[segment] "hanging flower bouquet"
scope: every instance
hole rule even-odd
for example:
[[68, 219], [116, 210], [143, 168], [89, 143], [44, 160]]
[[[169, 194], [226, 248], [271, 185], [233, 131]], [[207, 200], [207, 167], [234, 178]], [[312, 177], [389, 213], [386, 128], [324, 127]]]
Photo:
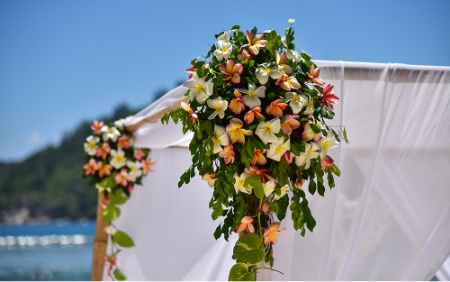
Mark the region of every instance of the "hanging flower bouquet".
[[102, 217], [104, 221], [108, 222], [108, 227], [104, 230], [109, 234], [112, 248], [111, 254], [106, 257], [106, 262], [109, 264], [108, 275], [119, 280], [125, 280], [126, 278], [116, 265], [117, 254], [121, 251], [118, 246], [125, 247], [133, 247], [134, 243], [131, 237], [126, 233], [114, 227], [112, 221], [118, 218], [120, 214], [120, 209], [118, 205], [124, 204], [130, 196], [133, 190], [134, 184], [140, 184], [144, 175], [153, 170], [153, 164], [156, 162], [149, 157], [150, 149], [134, 149], [134, 136], [126, 130], [123, 118], [110, 125], [106, 125], [102, 122], [95, 120], [91, 127], [91, 129], [84, 145], [87, 163], [83, 165], [84, 171], [83, 177], [91, 176], [91, 185], [95, 184], [100, 193], [104, 193], [106, 201], [102, 203], [104, 210]]
[[273, 245], [277, 243], [281, 222], [285, 217], [288, 205], [291, 211], [294, 228], [304, 236], [306, 228], [312, 231], [316, 224], [309, 208], [303, 187], [304, 181], [309, 181], [308, 190], [311, 194], [318, 193], [323, 196], [325, 191], [324, 180], [331, 189], [335, 186], [333, 174], [339, 176], [341, 172], [327, 152], [339, 144], [339, 135], [325, 123], [325, 119], [333, 119], [333, 104], [340, 100], [334, 93], [334, 87], [319, 79], [320, 70], [306, 52], [299, 53], [294, 50], [294, 31], [292, 27], [288, 27], [284, 37], [273, 30], [258, 34], [256, 27], [243, 33], [238, 25], [229, 30], [216, 35], [217, 40], [205, 58], [213, 57], [208, 61], [195, 59], [188, 70], [191, 80], [183, 84], [189, 89], [185, 95], [190, 97], [190, 104], [182, 103], [181, 108], [167, 113], [161, 120], [166, 124], [171, 117], [175, 122], [182, 121], [184, 133], [191, 130], [195, 133], [189, 147], [192, 155], [193, 164], [181, 177], [179, 186], [189, 182], [197, 170], [213, 189], [212, 199], [209, 203], [214, 221], [221, 216], [225, 218], [214, 233], [216, 239], [223, 234], [226, 241], [233, 231], [241, 234], [234, 248], [233, 257], [237, 262], [230, 271], [229, 280], [255, 280], [258, 268], [267, 268], [265, 262], [273, 266]]

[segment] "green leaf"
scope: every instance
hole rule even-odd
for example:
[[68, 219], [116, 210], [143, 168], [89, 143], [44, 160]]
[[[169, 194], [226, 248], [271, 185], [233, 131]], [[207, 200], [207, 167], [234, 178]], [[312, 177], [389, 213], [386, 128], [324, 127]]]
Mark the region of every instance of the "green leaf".
[[249, 278], [247, 275], [252, 273], [249, 273], [247, 265], [244, 263], [240, 262], [233, 265], [233, 266], [230, 270], [228, 281], [249, 281], [248, 278]]
[[198, 61], [194, 64], [193, 68], [196, 69], [198, 69], [202, 67], [205, 63], [205, 61]]
[[348, 140], [346, 128], [344, 126], [343, 132], [343, 136], [346, 143], [349, 144], [349, 141]]
[[122, 231], [118, 230], [112, 237], [113, 241], [117, 243], [119, 246], [126, 247], [131, 247], [135, 245], [133, 239], [126, 233]]
[[312, 123], [309, 124], [312, 130], [316, 133], [320, 133], [320, 128], [316, 125]]
[[255, 264], [261, 261], [264, 257], [264, 252], [261, 248], [262, 243], [262, 239], [257, 235], [253, 233], [248, 233], [241, 236], [237, 242], [233, 250], [233, 255], [238, 259], [244, 262]]
[[261, 199], [265, 196], [264, 191], [260, 178], [258, 175], [254, 175], [249, 177], [243, 182], [244, 187], [251, 188], [253, 188], [254, 194], [260, 199]]
[[117, 207], [113, 204], [115, 203], [110, 203], [103, 212], [102, 219], [104, 221], [112, 221], [119, 217], [121, 212], [120, 208]]
[[302, 151], [302, 147], [301, 144], [297, 143], [291, 142], [291, 149], [293, 153], [297, 156], [299, 156]]
[[240, 28], [240, 26], [239, 25], [235, 25], [230, 29], [233, 30], [239, 30]]
[[307, 51], [302, 50], [302, 52], [300, 54], [302, 58], [306, 61], [310, 61], [312, 57], [311, 55], [306, 52]]
[[338, 176], [342, 175], [341, 174], [341, 172], [339, 168], [334, 163], [332, 167], [333, 169], [333, 173]]
[[114, 178], [115, 177], [115, 173], [114, 173], [109, 176], [101, 180], [98, 184], [100, 186], [104, 188], [114, 188], [116, 185]]
[[313, 195], [315, 194], [316, 190], [316, 183], [315, 183], [313, 178], [311, 176], [309, 186], [309, 192]]
[[319, 195], [324, 196], [325, 190], [325, 188], [323, 184], [321, 183], [323, 182], [317, 182], [317, 190], [319, 194]]
[[125, 194], [123, 190], [124, 189], [119, 189], [115, 191], [113, 201], [115, 204], [120, 205], [124, 203], [128, 200], [128, 195]]
[[222, 234], [221, 229], [221, 225], [219, 225], [216, 229], [214, 233], [214, 237], [216, 240], [220, 238], [221, 236], [221, 232]]
[[116, 268], [113, 273], [114, 276], [117, 280], [122, 281], [126, 280], [128, 278], [119, 270], [120, 269], [116, 267]]

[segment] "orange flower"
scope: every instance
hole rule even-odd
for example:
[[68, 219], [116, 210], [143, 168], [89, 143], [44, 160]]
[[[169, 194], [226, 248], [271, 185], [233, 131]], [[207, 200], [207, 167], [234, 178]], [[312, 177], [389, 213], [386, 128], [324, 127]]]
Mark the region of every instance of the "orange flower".
[[153, 171], [153, 164], [157, 162], [155, 160], [151, 160], [150, 158], [147, 159], [142, 161], [141, 164], [143, 169], [143, 173], [146, 174], [150, 171]]
[[181, 107], [186, 111], [189, 113], [189, 117], [190, 117], [193, 123], [196, 123], [194, 122], [198, 121], [198, 117], [197, 115], [187, 103], [183, 102], [181, 102]]
[[86, 175], [94, 175], [96, 171], [97, 169], [98, 171], [98, 163], [94, 160], [96, 159], [91, 158], [88, 163], [84, 164], [83, 166]]
[[239, 64], [235, 64], [232, 60], [227, 60], [227, 61], [226, 65], [223, 65], [219, 66], [220, 71], [221, 69], [223, 80], [231, 80], [232, 83], [236, 84], [240, 83], [240, 74], [242, 73], [243, 69], [242, 64], [238, 63]]
[[267, 172], [267, 169], [259, 169], [259, 168], [255, 166], [251, 166], [250, 169], [245, 168], [244, 170], [247, 174], [254, 175], [259, 175], [261, 179], [262, 183], [264, 183], [267, 181], [272, 181], [276, 183], [277, 182], [275, 178], [274, 178], [265, 172]]
[[294, 154], [291, 152], [290, 151], [286, 151], [283, 156], [286, 163], [287, 164], [291, 164], [294, 158], [295, 158], [295, 154]]
[[130, 148], [130, 137], [126, 135], [123, 136], [118, 139], [118, 140], [117, 144], [118, 148], [126, 149]]
[[285, 115], [282, 120], [281, 126], [281, 130], [283, 131], [285, 136], [289, 136], [293, 133], [291, 132], [299, 127], [300, 127], [300, 123], [297, 119], [299, 118], [299, 115]]
[[267, 163], [266, 159], [264, 155], [264, 154], [268, 151], [264, 149], [263, 151], [260, 150], [256, 148], [254, 150], [254, 155], [251, 161], [250, 162], [253, 166], [257, 163], [261, 165], [263, 165]]
[[226, 128], [226, 130], [229, 136], [232, 143], [239, 142], [237, 143], [244, 144], [245, 142], [245, 136], [249, 136], [253, 134], [254, 133], [250, 130], [243, 129], [243, 123], [240, 119], [236, 118], [232, 118], [229, 124]]
[[93, 129], [93, 134], [99, 135], [102, 134], [101, 128], [104, 126], [104, 122], [103, 121], [99, 122], [98, 120], [94, 120], [93, 124], [91, 126], [92, 131]]
[[251, 59], [251, 55], [249, 54], [247, 50], [243, 49], [245, 50], [242, 50], [242, 53], [237, 55], [238, 60], [243, 61], [249, 61]]
[[266, 201], [262, 204], [261, 209], [261, 211], [266, 214], [270, 214], [271, 210], [270, 212], [270, 205], [268, 201]]
[[321, 160], [322, 170], [326, 170], [332, 167], [334, 162], [334, 160], [328, 155], [323, 159]]
[[319, 79], [320, 72], [320, 68], [314, 68], [315, 65], [313, 63], [310, 68], [310, 70], [308, 74], [308, 79], [321, 86], [325, 84], [324, 83], [323, 81]]
[[101, 179], [102, 178], [106, 175], [110, 175], [112, 170], [112, 166], [108, 164], [103, 164], [102, 162], [98, 162], [98, 173]]
[[233, 163], [235, 158], [235, 151], [234, 153], [232, 144], [227, 145], [229, 146], [224, 147], [224, 149], [223, 150], [219, 152], [219, 157], [224, 158], [225, 164]]
[[234, 92], [235, 98], [232, 99], [229, 104], [229, 108], [235, 115], [239, 115], [245, 108], [245, 106], [242, 100], [242, 95], [238, 89], [235, 89]]
[[246, 217], [242, 218], [241, 223], [236, 230], [237, 233], [243, 232], [245, 230], [249, 233], [255, 233], [255, 230], [252, 224], [252, 222], [255, 220], [249, 216], [244, 216]]
[[138, 160], [140, 161], [144, 156], [145, 158], [145, 153], [140, 149], [136, 149], [134, 152], [134, 157]]
[[127, 172], [127, 169], [125, 168], [123, 168], [120, 172], [115, 175], [114, 177], [116, 184], [118, 184], [124, 187], [127, 187], [128, 184], [131, 180]]
[[216, 180], [217, 180], [215, 171], [214, 173], [208, 174], [210, 173], [206, 173], [206, 174], [202, 176], [202, 179], [208, 182], [208, 185], [211, 187], [213, 187]]
[[264, 238], [264, 244], [266, 245], [270, 243], [271, 244], [276, 244], [277, 242], [277, 234], [280, 233], [284, 232], [284, 230], [281, 231], [277, 230], [279, 228], [280, 224], [280, 222], [276, 222], [274, 223], [273, 223], [267, 228], [266, 229], [263, 236]]
[[252, 123], [255, 118], [259, 120], [261, 117], [265, 120], [264, 116], [262, 115], [261, 114], [261, 108], [259, 107], [255, 107], [247, 112], [244, 116], [244, 121], [248, 124]]
[[282, 89], [286, 91], [297, 90], [301, 88], [301, 86], [300, 84], [294, 76], [289, 76], [285, 74], [283, 74], [281, 78], [276, 81], [276, 85], [279, 85]]
[[100, 145], [97, 149], [96, 155], [97, 157], [101, 157], [104, 161], [108, 155], [109, 154], [111, 149], [108, 143], [103, 143], [101, 147]]
[[111, 272], [116, 265], [117, 260], [117, 256], [115, 255], [111, 256], [105, 255], [106, 261], [109, 265], [107, 273], [109, 277], [112, 277], [112, 273]]
[[278, 100], [273, 101], [270, 105], [266, 107], [266, 113], [270, 115], [270, 114], [276, 117], [281, 117], [283, 114], [283, 110], [285, 110], [288, 105], [284, 103], [283, 103], [281, 99], [276, 99]]

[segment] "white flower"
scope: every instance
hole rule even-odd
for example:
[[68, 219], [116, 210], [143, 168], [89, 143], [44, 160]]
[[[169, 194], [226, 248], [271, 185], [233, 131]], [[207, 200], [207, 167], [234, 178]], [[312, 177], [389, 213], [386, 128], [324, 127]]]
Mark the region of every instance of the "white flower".
[[110, 153], [113, 158], [111, 159], [110, 164], [112, 166], [117, 169], [119, 169], [124, 166], [125, 166], [127, 159], [126, 161], [125, 153], [120, 149], [116, 150], [111, 150]]
[[279, 162], [281, 158], [285, 152], [290, 150], [291, 146], [290, 145], [290, 138], [285, 142], [283, 137], [278, 137], [278, 141], [271, 144], [269, 149], [267, 152], [267, 157]]
[[84, 143], [84, 147], [85, 151], [88, 155], [92, 156], [96, 154], [97, 146], [98, 148], [97, 144], [100, 140], [98, 137], [94, 136], [90, 136], [85, 140], [88, 142]]
[[119, 130], [123, 130], [125, 122], [125, 120], [124, 119], [120, 119], [116, 121], [115, 120], [114, 124]]
[[293, 60], [295, 62], [300, 62], [301, 58], [301, 57], [300, 53], [294, 50], [289, 50], [287, 45], [286, 38], [282, 36], [281, 39], [281, 40], [283, 44], [286, 48], [286, 53], [287, 59]]
[[305, 143], [305, 151], [300, 153], [300, 156], [296, 156], [295, 158], [295, 162], [297, 166], [301, 166], [305, 164], [307, 164], [306, 165], [304, 169], [309, 169], [311, 162], [311, 160], [317, 158], [319, 155], [319, 146], [316, 142]]
[[289, 190], [289, 186], [287, 185], [286, 185], [282, 187], [281, 190], [281, 194], [279, 195], [278, 196], [275, 192], [274, 196], [274, 200], [278, 200], [286, 195], [286, 194]]
[[337, 147], [339, 144], [339, 142], [335, 140], [331, 140], [333, 136], [333, 135], [331, 131], [329, 131], [326, 138], [324, 139], [323, 137], [319, 142], [319, 146], [321, 147], [320, 154], [321, 159], [323, 159], [326, 157], [328, 150]]
[[255, 90], [255, 86], [249, 83], [248, 85], [248, 89], [237, 89], [241, 92], [245, 93], [247, 94], [243, 96], [243, 103], [247, 106], [252, 109], [261, 105], [261, 102], [259, 98], [264, 98], [265, 96], [265, 92], [266, 88], [265, 86], [261, 86], [256, 89]]
[[289, 18], [288, 23], [291, 24], [295, 23], [295, 19], [290, 19]]
[[263, 143], [266, 144], [276, 142], [278, 141], [278, 137], [275, 134], [279, 133], [281, 127], [280, 124], [280, 120], [277, 118], [275, 118], [271, 120], [266, 122], [267, 121], [261, 121], [258, 125], [257, 130], [256, 128], [256, 133]]
[[229, 43], [229, 37], [232, 33], [236, 31], [237, 30], [229, 30], [231, 31], [226, 31], [221, 35], [218, 37], [216, 43], [215, 42], [216, 47], [220, 46], [220, 44], [225, 43]]
[[244, 187], [244, 182], [250, 175], [244, 172], [239, 176], [236, 172], [234, 175], [235, 180], [236, 179], [234, 186], [236, 193], [236, 195], [239, 191], [243, 193], [250, 194], [251, 194], [252, 190], [252, 188], [248, 188]]
[[312, 98], [311, 97], [307, 97], [307, 101], [305, 110], [304, 110], [303, 114], [308, 115], [312, 115], [314, 112], [314, 102]]
[[214, 147], [213, 149], [213, 153], [215, 154], [223, 150], [222, 146], [226, 146], [229, 145], [229, 139], [227, 134], [225, 128], [216, 124], [214, 127], [215, 136], [211, 138], [213, 142]]
[[256, 76], [260, 84], [264, 85], [268, 82], [268, 78], [269, 76], [273, 79], [277, 79], [281, 78], [282, 74], [282, 72], [275, 67], [270, 67], [268, 63], [263, 63], [265, 64], [261, 64], [259, 68], [257, 68], [256, 72]]
[[308, 99], [306, 96], [297, 94], [298, 93], [292, 92], [287, 92], [285, 96], [287, 102], [290, 101], [290, 103], [289, 104], [292, 110], [293, 114], [297, 114], [307, 105]]
[[131, 180], [131, 181], [135, 182], [137, 178], [141, 176], [142, 174], [142, 166], [140, 162], [137, 162], [127, 161], [126, 164], [129, 169], [129, 171], [128, 175]]
[[221, 96], [217, 98], [213, 99], [206, 100], [209, 107], [215, 110], [208, 118], [209, 119], [214, 119], [218, 114], [220, 118], [223, 119], [225, 115], [225, 111], [228, 107], [228, 101], [222, 100]]
[[116, 142], [118, 137], [120, 136], [120, 132], [114, 127], [110, 127], [106, 125], [104, 126], [103, 126], [101, 130], [103, 133], [103, 139], [104, 141], [108, 141], [110, 139], [114, 142]]
[[223, 59], [227, 60], [231, 54], [233, 46], [229, 42], [221, 41], [217, 44], [218, 49], [215, 50], [213, 54], [215, 55], [218, 61], [220, 61]]
[[118, 230], [118, 229], [111, 225], [108, 226], [104, 228], [106, 229], [104, 229], [106, 233], [110, 235], [114, 235]]
[[183, 83], [183, 86], [190, 89], [190, 100], [192, 101], [195, 97], [198, 103], [203, 104], [209, 96], [213, 93], [214, 83], [210, 82], [205, 82], [205, 78], [199, 78], [195, 75], [193, 75], [192, 80], [191, 80], [187, 82]]
[[266, 197], [267, 198], [271, 195], [275, 188], [276, 184], [275, 182], [270, 180], [265, 183], [263, 183], [264, 192]]

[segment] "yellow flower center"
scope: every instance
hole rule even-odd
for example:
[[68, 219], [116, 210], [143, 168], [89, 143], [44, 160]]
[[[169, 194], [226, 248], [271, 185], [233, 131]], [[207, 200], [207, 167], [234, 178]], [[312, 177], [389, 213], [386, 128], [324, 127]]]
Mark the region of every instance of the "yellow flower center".
[[271, 133], [272, 131], [272, 124], [268, 123], [267, 123], [263, 126], [263, 130], [267, 132], [267, 133]]
[[308, 106], [310, 109], [314, 109], [314, 105], [312, 100], [309, 100], [308, 102]]
[[222, 108], [222, 104], [218, 104], [215, 106], [215, 110], [218, 112], [222, 111], [223, 107]]
[[221, 49], [222, 52], [227, 52], [228, 50], [228, 46], [226, 45], [222, 45], [220, 49]]
[[311, 149], [307, 151], [307, 154], [308, 158], [311, 158], [311, 155], [316, 151], [314, 151]]
[[204, 85], [202, 84], [197, 84], [195, 88], [196, 93], [199, 93], [203, 91], [204, 87]]
[[252, 89], [253, 90], [249, 90], [248, 93], [248, 94], [251, 98], [255, 98], [256, 96], [256, 91]]
[[292, 100], [295, 102], [300, 103], [302, 100], [300, 96], [300, 95], [295, 94], [294, 96], [293, 94]]
[[268, 74], [272, 71], [271, 70], [269, 67], [265, 67], [263, 70], [263, 72], [264, 72]]
[[124, 159], [122, 155], [118, 154], [119, 155], [115, 155], [114, 160], [117, 162], [122, 162]]
[[329, 144], [330, 146], [329, 139], [328, 139], [324, 140], [324, 141], [322, 145], [323, 149], [326, 151], [330, 150], [329, 149]]
[[277, 146], [276, 149], [276, 153], [279, 154], [283, 152], [284, 151], [284, 147], [282, 146], [285, 144], [281, 144]]
[[96, 144], [94, 140], [92, 140], [88, 142], [88, 146], [91, 150], [92, 149], [96, 148]]

